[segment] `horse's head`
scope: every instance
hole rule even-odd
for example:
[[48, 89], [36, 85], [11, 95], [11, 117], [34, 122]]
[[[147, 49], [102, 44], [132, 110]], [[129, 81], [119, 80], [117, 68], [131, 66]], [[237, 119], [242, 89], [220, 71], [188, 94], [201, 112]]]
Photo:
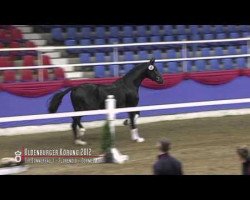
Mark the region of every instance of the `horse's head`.
[[157, 68], [154, 64], [155, 62], [155, 58], [153, 58], [149, 61], [146, 72], [146, 77], [152, 80], [153, 81], [157, 82], [157, 83], [161, 84], [165, 81], [164, 80], [159, 72]]

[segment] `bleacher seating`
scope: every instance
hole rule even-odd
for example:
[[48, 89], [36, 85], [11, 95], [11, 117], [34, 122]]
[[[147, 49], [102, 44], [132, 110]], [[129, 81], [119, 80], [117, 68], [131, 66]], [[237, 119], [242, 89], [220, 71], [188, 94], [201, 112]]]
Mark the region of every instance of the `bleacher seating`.
[[210, 66], [210, 70], [219, 70], [220, 68], [220, 63], [218, 59], [210, 59], [212, 60], [208, 60], [208, 62]]
[[206, 64], [205, 60], [196, 60], [195, 59], [194, 64], [197, 69], [197, 71], [205, 71], [206, 69]]
[[178, 63], [176, 62], [169, 62], [167, 63], [168, 69], [168, 73], [177, 73], [179, 71], [178, 68]]
[[31, 69], [22, 69], [21, 72], [21, 81], [24, 82], [30, 82], [34, 81], [33, 72]]
[[[104, 65], [100, 65], [98, 66], [94, 66], [95, 77], [98, 78], [104, 77], [106, 76], [105, 73], [105, 67]], [[100, 62], [105, 62], [105, 54], [103, 53], [95, 53], [96, 61], [102, 63]]]
[[215, 56], [223, 56], [224, 55], [223, 50], [223, 48], [221, 47], [215, 47], [214, 51], [215, 51], [214, 57]]
[[[33, 43], [35, 42], [30, 41], [27, 41], [24, 43], [24, 47], [31, 48], [33, 48], [37, 46]], [[32, 50], [28, 51], [24, 51], [24, 55], [33, 55], [33, 56], [37, 55], [37, 52]]]
[[52, 28], [51, 32], [53, 40], [60, 42], [63, 42], [65, 40], [62, 30], [62, 28]]
[[[76, 40], [74, 39], [69, 39], [65, 40], [65, 44], [64, 42], [65, 46], [74, 46], [78, 45]], [[80, 52], [80, 50], [78, 49], [67, 49], [67, 52], [70, 54], [79, 54]]]
[[193, 70], [193, 65], [192, 61], [186, 61], [186, 68], [187, 72], [191, 72], [195, 70]]
[[[36, 47], [33, 41], [28, 41], [30, 40], [23, 39], [23, 32], [14, 26], [8, 26], [0, 25], [0, 48], [9, 48], [32, 47]], [[9, 67], [16, 66], [15, 61], [21, 61], [21, 66], [33, 66], [37, 64], [37, 51], [32, 50], [28, 51], [18, 51], [0, 52], [0, 67]], [[38, 75], [38, 69], [21, 69], [19, 70], [4, 70], [0, 72], [3, 77], [2, 81], [7, 83], [16, 82], [20, 82], [18, 81], [24, 82], [37, 81]], [[61, 33], [61, 41], [64, 41], [64, 34], [61, 27], [58, 26], [53, 32], [58, 38]], [[49, 74], [49, 69], [39, 69], [43, 71], [42, 72], [44, 80], [51, 80]], [[50, 65], [51, 61], [50, 57], [46, 55], [42, 55], [42, 60], [44, 65]], [[65, 78], [64, 71], [65, 70], [61, 69], [59, 78]], [[52, 67], [52, 79], [57, 79], [55, 72]], [[69, 38], [75, 36], [73, 33]]]
[[212, 55], [210, 53], [210, 48], [202, 48], [201, 51], [201, 56], [204, 57]]
[[[81, 39], [80, 41], [80, 45], [84, 46], [88, 46], [93, 44], [92, 43], [90, 39]], [[91, 53], [89, 52], [94, 52], [94, 49], [79, 49], [80, 53], [88, 52]]]
[[10, 83], [15, 82], [16, 78], [16, 71], [14, 70], [6, 70], [4, 71], [3, 72], [3, 82], [6, 83]]
[[136, 26], [136, 36], [139, 37], [147, 36], [147, 27], [144, 25], [138, 25], [140, 26]]
[[230, 58], [224, 58], [226, 59], [222, 59], [222, 61], [224, 69], [233, 69], [234, 67], [233, 60]]
[[131, 26], [124, 26], [122, 29], [122, 36], [125, 37], [133, 37], [133, 27]]
[[162, 35], [172, 35], [173, 33], [173, 29], [172, 25], [164, 25], [163, 28], [163, 32], [164, 34]]
[[65, 79], [65, 74], [63, 69], [59, 67], [58, 68], [54, 68], [53, 72], [54, 70], [54, 79], [56, 80], [60, 80]]
[[171, 59], [172, 58], [177, 58], [177, 54], [175, 50], [171, 49], [169, 50], [167, 50], [167, 58]]
[[149, 27], [152, 36], [159, 36], [160, 34], [160, 27], [157, 25], [151, 25], [150, 28]]
[[237, 68], [246, 68], [247, 66], [247, 59], [245, 58], [236, 58], [235, 60]]
[[195, 35], [193, 34], [198, 34], [199, 32], [199, 30], [198, 25], [189, 25], [188, 32], [188, 34]]
[[110, 72], [109, 76], [115, 77], [113, 76], [119, 76], [120, 72], [119, 74], [120, 69], [119, 71], [120, 66], [118, 65], [111, 65], [107, 66], [109, 67], [109, 72]]
[[228, 55], [232, 55], [237, 54], [237, 51], [235, 46], [228, 46], [227, 49], [227, 53]]
[[150, 59], [148, 56], [148, 55], [147, 51], [140, 51], [137, 53], [139, 56], [139, 60], [146, 60]]
[[242, 45], [241, 44], [240, 49], [241, 54], [247, 54], [247, 45]]
[[13, 62], [11, 58], [8, 56], [4, 56], [0, 57], [0, 67], [9, 67], [13, 66]]
[[52, 63], [50, 57], [47, 55], [43, 55], [42, 58], [42, 64], [45, 65], [51, 65]]
[[42, 72], [42, 76], [44, 81], [48, 81], [49, 79], [49, 74], [48, 69], [40, 69]]
[[[250, 32], [250, 25], [137, 25], [112, 26], [104, 25], [99, 25], [95, 26], [87, 25], [60, 25], [48, 26], [44, 25], [40, 27], [50, 33], [55, 44], [70, 46], [79, 45], [99, 45], [120, 43], [122, 44], [131, 43], [171, 41], [194, 40], [204, 40], [248, 37]], [[176, 58], [180, 58], [182, 45], [150, 45], [148, 46], [126, 47], [118, 48], [118, 56], [124, 60], [131, 61], [137, 59], [142, 60], [149, 59], [153, 54], [157, 59]], [[202, 44], [188, 44], [188, 51], [194, 56], [215, 56], [241, 54], [247, 54], [247, 43], [244, 41], [240, 42], [210, 43]], [[202, 71], [208, 69], [212, 70], [229, 69], [247, 67], [245, 58], [237, 59], [218, 59], [190, 61], [186, 62], [188, 71]], [[79, 58], [81, 63], [100, 62], [112, 61], [113, 57], [113, 48], [108, 48], [100, 49], [94, 48], [89, 49], [68, 49], [67, 52], [68, 57]], [[7, 26], [10, 35], [6, 34], [2, 26], [0, 28], [0, 48], [9, 47], [13, 48], [20, 47], [34, 47], [35, 45], [30, 41], [23, 40], [22, 34], [19, 29], [14, 29]], [[119, 68], [119, 74], [127, 73], [134, 65], [133, 64], [117, 65], [92, 67], [95, 77], [105, 77], [115, 75], [115, 71]], [[157, 62], [157, 66], [161, 72], [177, 73], [182, 66], [182, 62], [170, 62], [169, 64]], [[37, 55], [36, 51], [14, 51], [7, 53], [1, 52], [0, 56], [6, 56], [17, 57], [32, 56], [36, 58]]]
[[35, 57], [34, 56], [26, 55], [28, 56], [24, 56], [23, 59], [23, 64], [21, 65], [26, 66], [34, 66], [35, 64]]
[[214, 28], [214, 32], [219, 33], [221, 33], [225, 31], [225, 27], [222, 25], [215, 25]]

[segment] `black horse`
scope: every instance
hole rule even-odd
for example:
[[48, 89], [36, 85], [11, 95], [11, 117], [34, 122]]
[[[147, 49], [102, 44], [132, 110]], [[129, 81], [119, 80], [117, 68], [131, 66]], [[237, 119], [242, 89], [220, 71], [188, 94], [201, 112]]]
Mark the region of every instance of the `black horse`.
[[[62, 99], [67, 93], [71, 91], [71, 99], [74, 110], [77, 111], [104, 109], [105, 107], [105, 101], [108, 95], [114, 95], [116, 102], [118, 108], [127, 107], [135, 107], [138, 105], [139, 99], [138, 91], [142, 81], [146, 78], [148, 78], [160, 84], [163, 83], [163, 79], [161, 75], [154, 64], [156, 59], [152, 58], [149, 62], [140, 64], [136, 66], [120, 79], [110, 85], [86, 84], [66, 89], [66, 90], [55, 94], [49, 104], [49, 113], [55, 113], [61, 103]], [[77, 117], [73, 117], [72, 128], [73, 130], [75, 143], [83, 145], [87, 143], [83, 141], [82, 142], [81, 137], [84, 134], [85, 130], [81, 123], [81, 116]], [[139, 116], [139, 112], [129, 112], [129, 120], [126, 120], [126, 122], [130, 121], [131, 135], [132, 140], [139, 142], [143, 142], [145, 140], [139, 136], [138, 131], [136, 124], [136, 120]], [[79, 125], [80, 131], [76, 130]]]

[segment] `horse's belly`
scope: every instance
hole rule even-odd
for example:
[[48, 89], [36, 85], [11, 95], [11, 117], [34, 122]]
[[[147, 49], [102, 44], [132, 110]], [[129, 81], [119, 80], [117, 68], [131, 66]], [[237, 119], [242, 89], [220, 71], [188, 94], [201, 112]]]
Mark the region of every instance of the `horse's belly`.
[[90, 101], [86, 102], [85, 100], [85, 106], [84, 104], [85, 110], [93, 110], [104, 109], [104, 101], [101, 101], [101, 102], [97, 100], [95, 101]]

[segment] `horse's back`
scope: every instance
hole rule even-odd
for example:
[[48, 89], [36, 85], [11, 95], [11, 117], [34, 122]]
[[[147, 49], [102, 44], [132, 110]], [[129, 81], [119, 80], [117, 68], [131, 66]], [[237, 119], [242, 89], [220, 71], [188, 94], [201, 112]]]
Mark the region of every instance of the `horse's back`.
[[92, 110], [99, 109], [99, 98], [98, 87], [100, 87], [96, 84], [85, 84], [72, 88], [71, 98], [73, 106], [74, 106], [75, 110]]
[[105, 105], [105, 101], [108, 95], [114, 95], [115, 99], [116, 99], [117, 107], [125, 107], [126, 105], [126, 91], [122, 87], [115, 84], [108, 85], [88, 84], [84, 84], [79, 86], [72, 89], [71, 97], [72, 103], [76, 111], [77, 110], [89, 110], [104, 109]]

